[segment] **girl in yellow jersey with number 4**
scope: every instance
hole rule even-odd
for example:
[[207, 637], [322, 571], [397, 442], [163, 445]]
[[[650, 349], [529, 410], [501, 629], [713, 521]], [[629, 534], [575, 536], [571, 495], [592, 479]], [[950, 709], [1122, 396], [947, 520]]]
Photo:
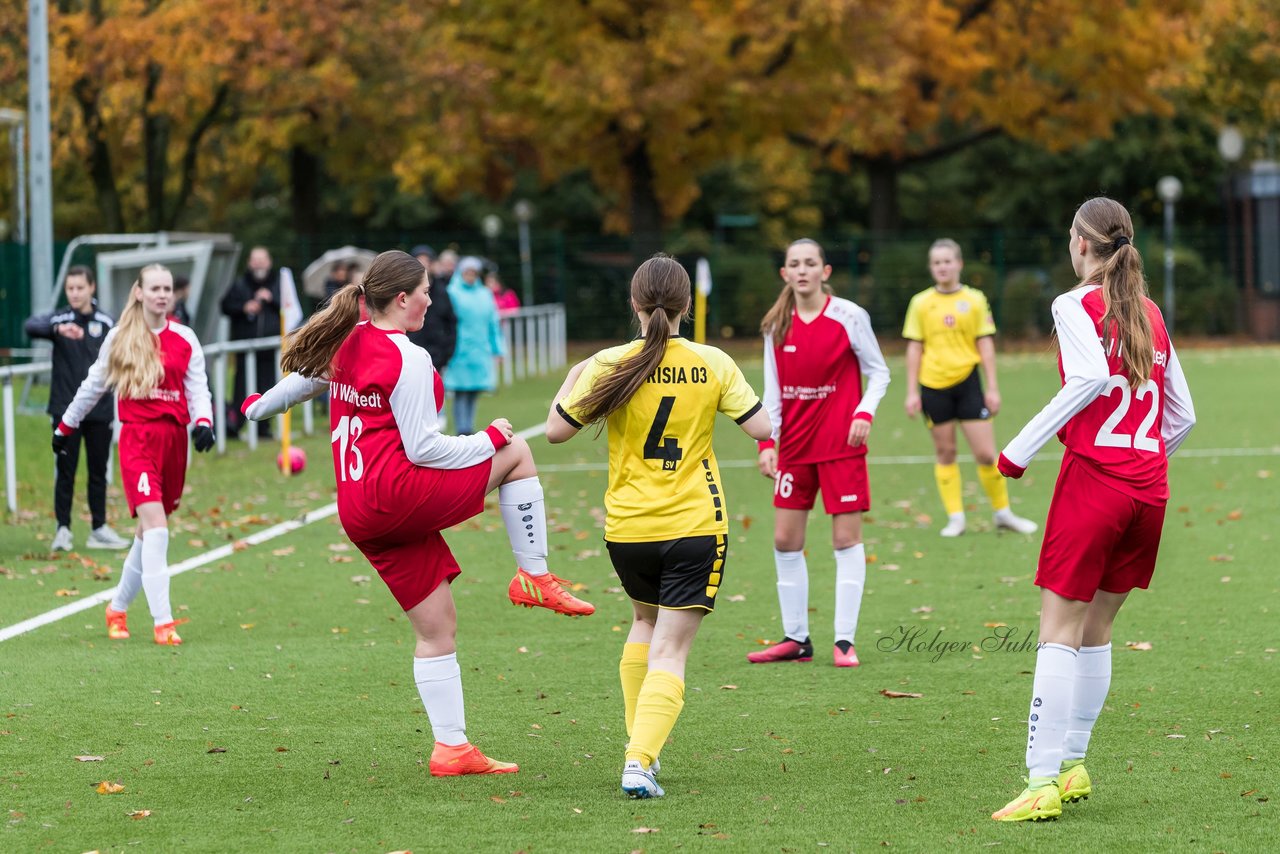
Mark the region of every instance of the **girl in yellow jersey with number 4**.
[[[906, 414], [912, 418], [922, 412], [931, 431], [936, 453], [935, 478], [949, 521], [940, 533], [944, 537], [959, 537], [966, 529], [960, 472], [956, 459], [956, 423], [958, 419], [977, 463], [979, 479], [991, 503], [996, 528], [1027, 534], [1036, 532], [1038, 525], [1011, 512], [1006, 484], [996, 467], [996, 448], [992, 418], [998, 413], [1001, 402], [997, 384], [994, 339], [996, 329], [985, 295], [959, 281], [963, 266], [960, 245], [950, 239], [935, 240], [929, 251], [929, 267], [935, 286], [914, 296], [909, 305], [902, 334], [907, 340], [907, 377]], [[985, 392], [979, 374], [979, 364], [987, 379]]]
[[609, 459], [605, 538], [611, 561], [633, 605], [634, 618], [619, 665], [628, 740], [621, 787], [632, 798], [661, 797], [664, 793], [657, 782], [658, 756], [683, 707], [685, 662], [703, 617], [712, 610], [724, 573], [728, 516], [712, 442], [717, 411], [730, 416], [752, 439], [763, 440], [771, 434], [769, 417], [734, 361], [720, 350], [679, 337], [679, 322], [690, 310], [690, 276], [675, 259], [659, 254], [641, 265], [631, 281], [631, 305], [638, 318], [642, 340], [607, 349], [574, 367], [557, 394], [547, 420], [547, 437], [553, 444], [569, 440], [588, 424], [607, 424]]

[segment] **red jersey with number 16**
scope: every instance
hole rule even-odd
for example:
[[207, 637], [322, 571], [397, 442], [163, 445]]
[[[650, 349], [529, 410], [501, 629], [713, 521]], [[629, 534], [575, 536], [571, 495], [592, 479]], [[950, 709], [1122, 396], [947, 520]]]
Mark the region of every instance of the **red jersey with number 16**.
[[1054, 322], [1060, 344], [1059, 369], [1064, 388], [1020, 433], [1004, 452], [1007, 459], [1023, 467], [1055, 431], [1069, 456], [1086, 465], [1092, 474], [1131, 497], [1151, 504], [1168, 501], [1167, 460], [1195, 423], [1190, 392], [1158, 307], [1151, 300], [1143, 298], [1152, 329], [1153, 363], [1151, 377], [1134, 390], [1124, 372], [1121, 349], [1126, 342], [1105, 341], [1102, 320], [1106, 311], [1100, 286], [1079, 287], [1057, 298], [1053, 305]]
[[[865, 310], [848, 300], [831, 296], [819, 314], [807, 323], [793, 310], [790, 328], [780, 345], [767, 335], [764, 348], [765, 406], [771, 420], [779, 458], [790, 463], [817, 463], [867, 454], [866, 443], [855, 449], [848, 445], [848, 435], [854, 415], [871, 421], [889, 383], [890, 375]], [[868, 376], [866, 389], [862, 383], [862, 374]]]

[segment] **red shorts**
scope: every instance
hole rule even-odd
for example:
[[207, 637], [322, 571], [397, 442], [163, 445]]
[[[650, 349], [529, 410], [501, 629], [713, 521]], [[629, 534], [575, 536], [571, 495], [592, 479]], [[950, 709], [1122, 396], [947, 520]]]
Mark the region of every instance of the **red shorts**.
[[1141, 502], [1115, 489], [1089, 471], [1088, 467], [1068, 457], [1064, 460], [1050, 505], [1035, 583], [1066, 598], [1091, 602], [1097, 590], [1113, 593], [1126, 593], [1135, 588], [1148, 588], [1155, 567], [1166, 506]]
[[[421, 603], [443, 582], [451, 582], [461, 570], [440, 532], [483, 512], [491, 459], [466, 469], [442, 470], [419, 467], [396, 479], [397, 501], [388, 501], [386, 494], [376, 504], [382, 507], [396, 507], [396, 511], [371, 511], [358, 492], [339, 489], [339, 516], [345, 532], [378, 572], [401, 607], [407, 611]], [[365, 489], [376, 488], [366, 482]]]
[[817, 463], [786, 463], [780, 459], [775, 480], [774, 508], [805, 510], [813, 509], [818, 490], [822, 493], [825, 512], [831, 515], [854, 512], [867, 512], [870, 508], [870, 496], [865, 454]]
[[168, 418], [152, 422], [124, 422], [121, 426], [119, 448], [121, 479], [131, 515], [136, 517], [138, 504], [160, 501], [167, 516], [178, 507], [184, 487], [189, 454], [188, 435], [185, 427]]

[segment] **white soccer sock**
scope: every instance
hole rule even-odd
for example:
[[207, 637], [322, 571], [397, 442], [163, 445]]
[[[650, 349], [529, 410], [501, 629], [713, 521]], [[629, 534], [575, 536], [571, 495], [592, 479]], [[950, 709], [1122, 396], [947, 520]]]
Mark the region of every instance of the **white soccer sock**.
[[518, 566], [533, 576], [547, 574], [547, 538], [543, 491], [540, 480], [535, 476], [502, 484], [498, 491], [499, 507]]
[[1066, 734], [1063, 761], [1076, 761], [1084, 759], [1092, 731], [1107, 696], [1111, 677], [1111, 643], [1095, 647], [1081, 647], [1076, 662], [1072, 701]]
[[142, 557], [143, 541], [135, 536], [131, 548], [126, 557], [122, 569], [120, 582], [110, 604], [112, 610], [125, 612], [136, 597], [142, 586]]
[[429, 719], [435, 741], [450, 746], [459, 746], [467, 743], [461, 675], [456, 653], [430, 658], [414, 658], [414, 677], [420, 697]]
[[808, 580], [806, 559], [803, 550], [791, 552], [780, 551], [775, 548], [774, 554], [777, 577], [777, 587], [782, 617], [783, 628], [787, 637], [801, 642], [809, 637], [808, 612]]
[[1076, 650], [1062, 644], [1043, 643], [1039, 646], [1033, 683], [1033, 694], [1028, 723], [1028, 742], [1025, 756], [1029, 778], [1056, 778], [1059, 772], [1063, 751], [1063, 744], [1071, 707], [1077, 655]]
[[865, 545], [860, 543], [851, 547], [834, 551], [836, 566], [836, 591], [834, 625], [836, 642], [843, 641], [853, 643], [858, 621], [866, 577]]
[[173, 622], [170, 601], [170, 577], [168, 573], [167, 550], [169, 539], [169, 532], [167, 528], [153, 528], [143, 532], [142, 543], [142, 584], [155, 626]]

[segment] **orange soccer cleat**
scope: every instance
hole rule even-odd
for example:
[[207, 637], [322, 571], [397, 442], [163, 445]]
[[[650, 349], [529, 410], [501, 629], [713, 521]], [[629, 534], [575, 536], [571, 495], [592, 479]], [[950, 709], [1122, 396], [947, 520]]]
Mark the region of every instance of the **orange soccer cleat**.
[[127, 613], [124, 611], [117, 611], [112, 609], [108, 603], [105, 614], [107, 629], [107, 634], [110, 639], [126, 639], [130, 638], [130, 633], [127, 626]]
[[154, 639], [156, 644], [161, 645], [170, 645], [174, 646], [181, 645], [183, 641], [176, 631], [178, 620], [154, 626]]
[[510, 583], [508, 592], [510, 601], [514, 604], [526, 607], [543, 607], [562, 614], [573, 616], [585, 616], [593, 614], [595, 610], [593, 605], [577, 598], [567, 591], [561, 585], [567, 582], [551, 573], [535, 576], [520, 568]]
[[486, 756], [476, 747], [468, 742], [458, 746], [450, 746], [436, 742], [429, 763], [429, 771], [432, 776], [456, 776], [478, 774], [495, 774], [516, 773], [519, 769], [517, 764], [497, 761]]

